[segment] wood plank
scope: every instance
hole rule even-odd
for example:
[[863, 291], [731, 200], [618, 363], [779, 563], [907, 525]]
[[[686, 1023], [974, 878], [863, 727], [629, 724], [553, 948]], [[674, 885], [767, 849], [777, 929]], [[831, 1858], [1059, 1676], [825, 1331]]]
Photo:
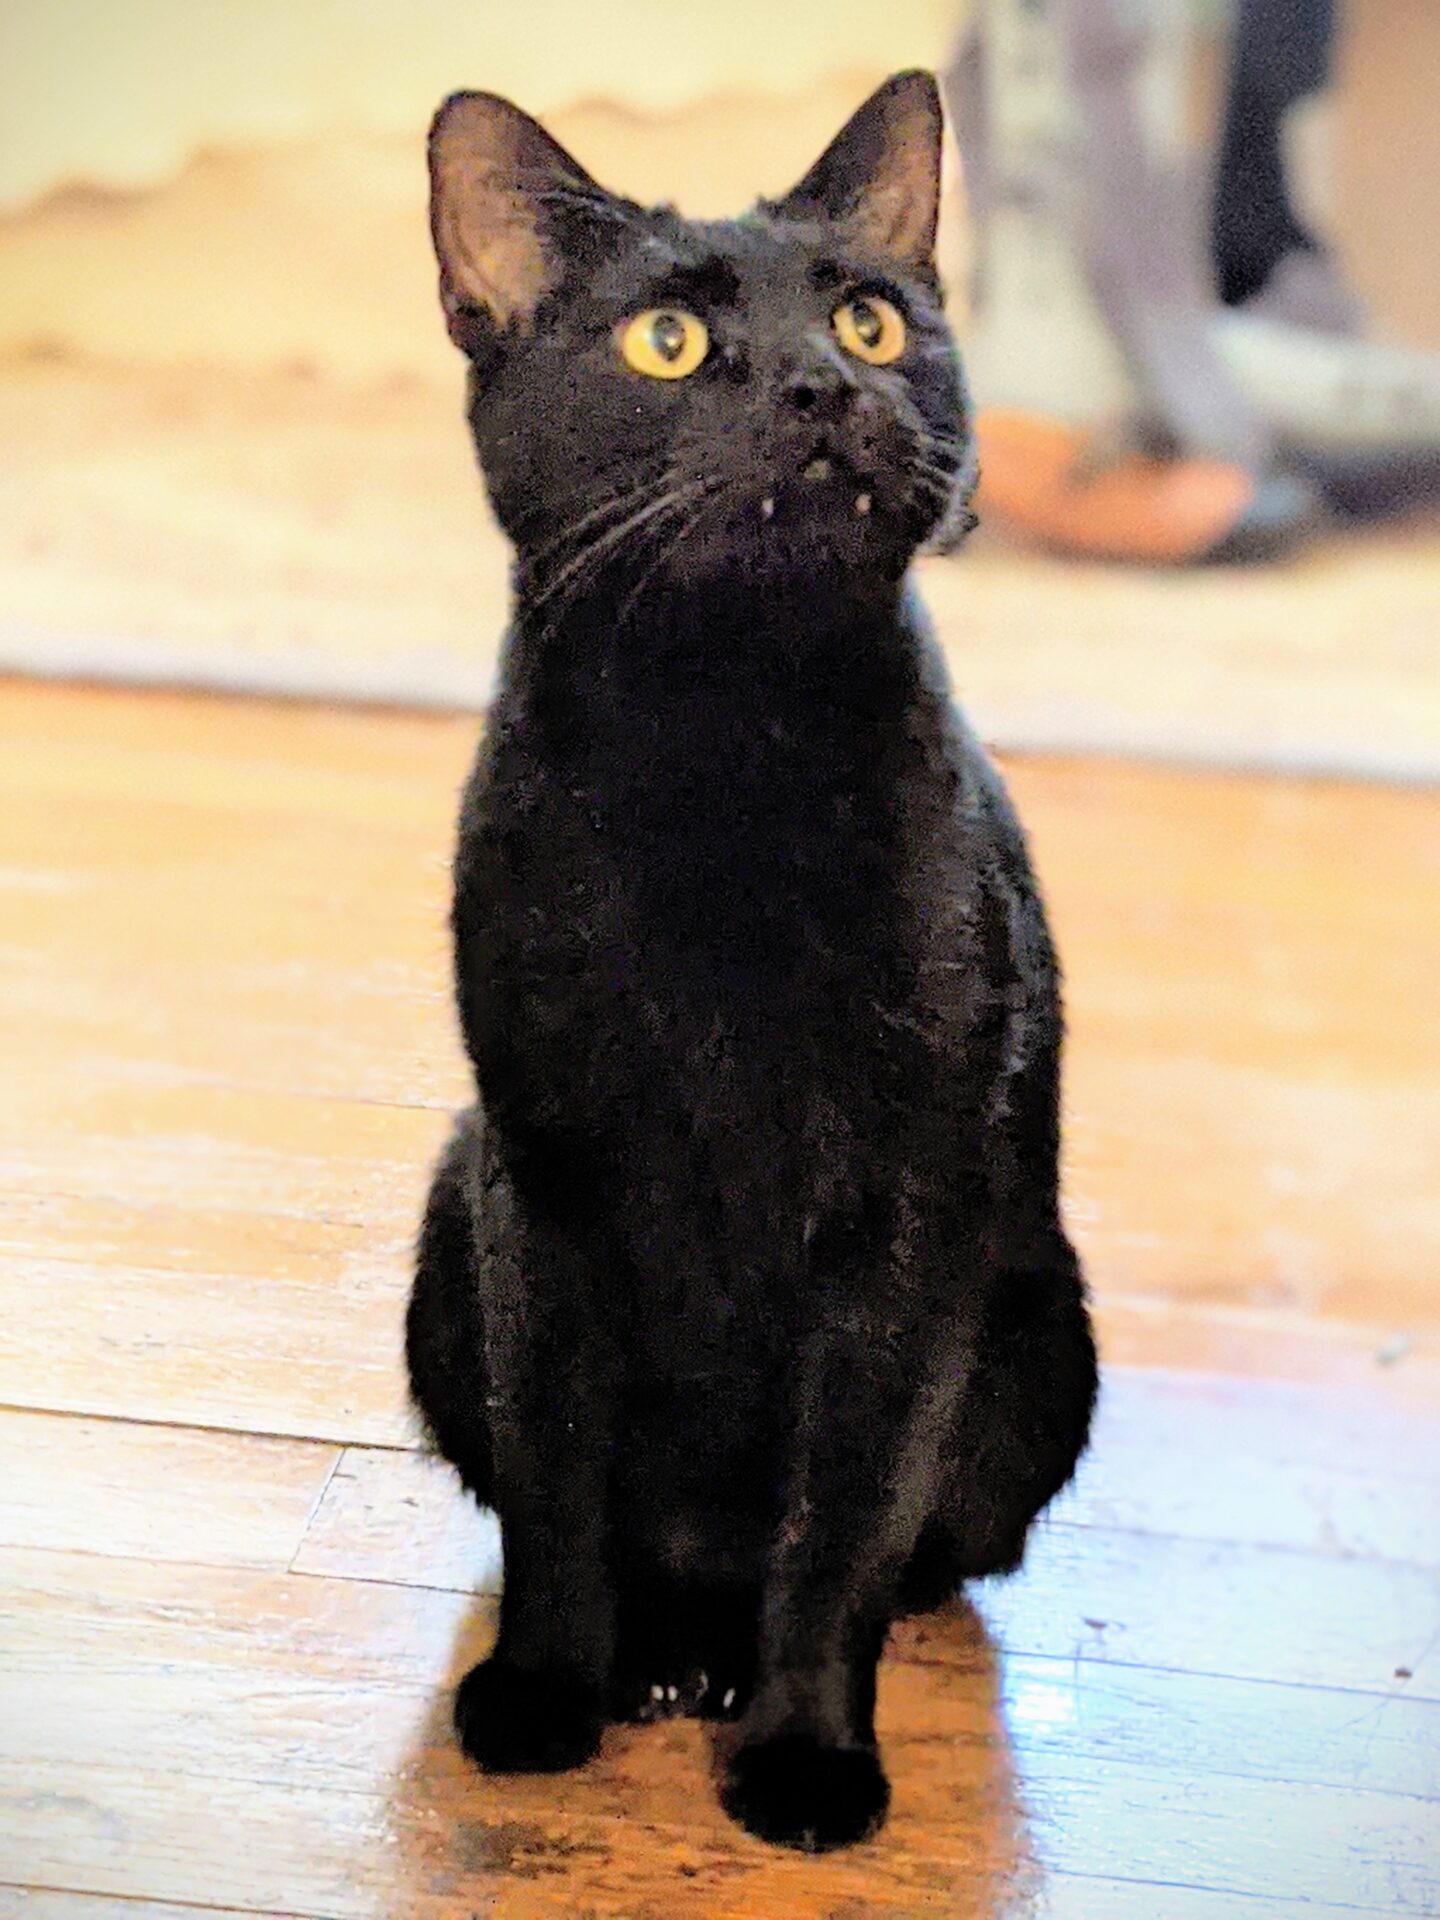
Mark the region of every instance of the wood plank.
[[[227, 1208], [218, 1194], [196, 1207], [159, 1194], [136, 1202], [104, 1195], [18, 1192], [0, 1196], [0, 1298], [16, 1301], [0, 1356], [0, 1401], [23, 1406], [400, 1446], [417, 1439], [406, 1403], [400, 1347], [414, 1226], [398, 1196], [403, 1180], [419, 1199], [425, 1161], [396, 1171], [385, 1217], [366, 1223]], [[1134, 1299], [1098, 1303], [1102, 1353], [1119, 1364], [1152, 1358], [1181, 1369], [1290, 1372], [1301, 1380], [1328, 1381], [1369, 1401], [1418, 1399], [1422, 1411], [1440, 1399], [1440, 1339], [1424, 1333], [1395, 1365], [1377, 1363], [1382, 1333], [1241, 1310], [1199, 1310]], [[437, 1147], [444, 1123], [434, 1118], [432, 1138]], [[229, 1338], [217, 1344], [212, 1329], [224, 1326]]]
[[1385, 1398], [1268, 1382], [1248, 1383], [1116, 1367], [1106, 1370], [1090, 1449], [1072, 1485], [1049, 1510], [1056, 1521], [1287, 1548], [1440, 1566], [1440, 1419], [1423, 1411], [1403, 1411]]
[[[10, 1816], [17, 1790], [47, 1809], [44, 1823], [19, 1834], [12, 1857], [38, 1886], [81, 1878], [96, 1892], [162, 1887], [166, 1898], [229, 1902], [252, 1897], [259, 1907], [334, 1920], [470, 1920], [476, 1913], [525, 1920], [580, 1914], [591, 1920], [746, 1920], [757, 1914], [824, 1920], [834, 1915], [982, 1917], [1035, 1874], [993, 1867], [986, 1819], [978, 1809], [948, 1837], [962, 1857], [921, 1855], [893, 1818], [886, 1837], [862, 1851], [810, 1859], [765, 1847], [731, 1827], [712, 1800], [696, 1729], [649, 1739], [643, 1783], [601, 1763], [565, 1784], [566, 1810], [557, 1813], [555, 1784], [538, 1796], [531, 1781], [479, 1782], [449, 1749], [427, 1749], [416, 1755], [423, 1799], [358, 1792], [339, 1794], [125, 1769], [93, 1769], [78, 1793], [68, 1773], [40, 1767], [29, 1781], [0, 1761], [0, 1843], [14, 1846]], [[660, 1768], [683, 1766], [698, 1811], [683, 1827], [646, 1812], [644, 1786], [659, 1784]], [[217, 1830], [244, 1828], [244, 1858]]]
[[340, 1454], [336, 1447], [305, 1442], [0, 1409], [0, 1547], [38, 1548], [282, 1570], [290, 1565]]
[[[88, 1754], [115, 1762], [163, 1732], [170, 1765], [224, 1767], [230, 1734], [314, 1784], [353, 1785], [355, 1765], [389, 1766], [411, 1732], [409, 1696], [457, 1675], [484, 1645], [494, 1608], [464, 1593], [390, 1584], [106, 1562], [102, 1572], [87, 1556], [12, 1552], [7, 1557], [10, 1597], [5, 1649], [21, 1666], [10, 1685], [43, 1685], [81, 1704], [96, 1663], [130, 1661], [136, 1698], [109, 1696], [104, 1722], [86, 1732]], [[1370, 1789], [1436, 1800], [1440, 1710], [1423, 1692], [1397, 1680], [1375, 1694], [1189, 1675], [1106, 1663], [1089, 1648], [1047, 1657], [1007, 1653], [1003, 1689], [995, 1682], [995, 1651], [979, 1613], [960, 1606], [898, 1628], [885, 1676], [896, 1737], [919, 1736], [929, 1701], [971, 1739], [985, 1735], [984, 1710], [1001, 1701], [1016, 1744], [1137, 1764]], [[10, 1750], [61, 1761], [75, 1753], [75, 1722], [58, 1713], [0, 1735]], [[230, 1676], [303, 1670], [317, 1711], [295, 1718], [265, 1692], [237, 1692]], [[1195, 1611], [1208, 1612], [1214, 1589], [1195, 1588]], [[127, 1648], [116, 1633], [127, 1620], [135, 1637]]]
[[1431, 1570], [1389, 1563], [1295, 1554], [1281, 1550], [1054, 1525], [1037, 1528], [1022, 1577], [977, 1586], [975, 1603], [1005, 1650], [1120, 1666], [1141, 1665], [1384, 1694], [1403, 1688], [1410, 1696], [1440, 1699], [1440, 1589]]
[[[1046, 1521], [1035, 1530], [1022, 1577], [977, 1585], [977, 1603], [1008, 1651], [1119, 1666], [1136, 1665], [1389, 1694], [1401, 1687], [1414, 1697], [1440, 1698], [1440, 1593], [1431, 1570], [1402, 1564]], [[434, 1463], [395, 1452], [376, 1456], [333, 1489], [316, 1570], [469, 1591], [477, 1578], [490, 1588], [497, 1572], [493, 1539], [472, 1506]], [[311, 1565], [308, 1540], [296, 1566]]]
[[443, 1104], [464, 1094], [450, 1001], [446, 912], [456, 793], [475, 743], [477, 723], [267, 708], [274, 725], [255, 726], [255, 709], [215, 702], [136, 701], [116, 711], [103, 696], [58, 710], [7, 687], [0, 701], [7, 806], [0, 815], [0, 1028], [15, 1066], [44, 1065], [60, 1042], [79, 1064], [336, 1097]]
[[[1417, 1227], [1425, 1244], [1440, 1152], [1440, 1036], [1411, 1013], [1425, 1002], [1423, 943], [1440, 937], [1440, 811], [1431, 795], [1411, 794], [1412, 809], [1345, 816], [1346, 787], [1173, 778], [1153, 787], [1148, 769], [1119, 769], [1100, 784], [1083, 764], [1018, 763], [1009, 770], [1053, 906], [1070, 991], [1069, 1186], [1073, 1215], [1107, 1285], [1259, 1305], [1287, 1304], [1361, 1317], [1361, 1295], [1397, 1266], [1381, 1242]], [[1401, 1318], [1431, 1319], [1420, 1269], [1401, 1256], [1409, 1275], [1393, 1304]], [[1352, 1218], [1359, 1193], [1379, 1203], [1365, 1222]], [[1378, 859], [1370, 831], [1398, 833]], [[1409, 877], [1386, 869], [1394, 851]]]
[[501, 1592], [502, 1563], [499, 1523], [492, 1511], [480, 1508], [460, 1487], [452, 1468], [438, 1458], [419, 1452], [350, 1447], [345, 1450], [312, 1517], [293, 1562], [294, 1571], [492, 1594]]
[[[1006, 1717], [1015, 1736], [1030, 1746], [1082, 1744], [1096, 1761], [1150, 1762], [1163, 1753], [1177, 1769], [1188, 1759], [1193, 1768], [1340, 1786], [1368, 1786], [1440, 1800], [1440, 1706], [1386, 1672], [1376, 1697], [1366, 1700], [1349, 1691], [1281, 1688], [1206, 1672], [1202, 1681], [1132, 1663], [1097, 1665], [1090, 1629], [1079, 1655], [1012, 1652], [1005, 1664], [1003, 1694]], [[462, 1492], [444, 1463], [415, 1453], [347, 1448], [294, 1562], [294, 1571], [498, 1596], [502, 1572], [498, 1524]], [[910, 1622], [895, 1630], [895, 1657], [928, 1665], [938, 1638], [941, 1666], [955, 1666], [967, 1685], [986, 1648], [976, 1620], [975, 1646], [966, 1653], [964, 1607], [933, 1621]], [[1243, 1607], [1227, 1597], [1233, 1564], [1221, 1557], [1208, 1580], [1196, 1586], [1193, 1611], [1214, 1625], [1218, 1639], [1248, 1628]], [[1034, 1612], [1074, 1620], [1066, 1589], [1054, 1580], [1034, 1597]], [[1302, 1589], [1325, 1574], [1303, 1560], [1270, 1569]], [[1019, 1578], [1032, 1583], [1039, 1577], [1033, 1563]], [[1277, 1730], [1297, 1723], [1293, 1741]], [[1216, 1624], [1217, 1592], [1225, 1617]]]
[[1101, 1773], [1084, 1757], [1029, 1766], [1024, 1784], [1030, 1831], [1042, 1869], [1062, 1861], [1072, 1872], [1192, 1885], [1240, 1898], [1256, 1893], [1276, 1899], [1328, 1898], [1342, 1903], [1426, 1916], [1440, 1897], [1440, 1870], [1433, 1845], [1438, 1823], [1433, 1807], [1410, 1801], [1250, 1780], [1245, 1787], [1245, 1820], [1235, 1820], [1235, 1783], [1205, 1776], [1167, 1775], [1153, 1768], [1109, 1765]]
[[[37, 1311], [11, 1325], [0, 1361], [0, 1399], [14, 1405], [331, 1440], [408, 1444], [416, 1435], [405, 1397], [401, 1348], [410, 1237], [370, 1246], [359, 1233], [330, 1239], [322, 1254], [300, 1260], [311, 1272], [287, 1278], [259, 1273], [247, 1275], [200, 1263], [193, 1268], [113, 1265], [100, 1261], [0, 1259], [0, 1298], [34, 1300]], [[259, 1215], [241, 1223], [240, 1233], [262, 1249], [271, 1223]]]
[[0, 1400], [18, 1405], [330, 1438], [403, 1443], [411, 1434], [399, 1349], [414, 1235], [431, 1162], [449, 1126], [445, 1116], [420, 1110], [178, 1085], [123, 1088], [71, 1085], [59, 1075], [25, 1082], [30, 1125], [4, 1152], [12, 1203], [0, 1213], [0, 1297], [26, 1302], [0, 1358]]
[[[593, 1915], [625, 1920], [674, 1920], [677, 1912], [721, 1920], [776, 1913], [802, 1920], [852, 1914], [989, 1916], [998, 1911], [1047, 1912], [1055, 1876], [1044, 1851], [1088, 1832], [1098, 1844], [1075, 1849], [1079, 1860], [1129, 1863], [1152, 1897], [1203, 1873], [1206, 1894], [1242, 1912], [1254, 1895], [1292, 1912], [1316, 1899], [1371, 1913], [1426, 1915], [1434, 1911], [1433, 1833], [1403, 1801], [1255, 1790], [1252, 1826], [1231, 1822], [1242, 1851], [1217, 1846], [1217, 1819], [1234, 1805], [1198, 1792], [1154, 1774], [1097, 1776], [1082, 1766], [1033, 1784], [1055, 1800], [1032, 1800], [1025, 1829], [1017, 1806], [987, 1808], [974, 1782], [931, 1848], [912, 1808], [897, 1803], [883, 1836], [863, 1849], [810, 1859], [765, 1848], [729, 1825], [708, 1791], [697, 1729], [627, 1736], [628, 1752], [567, 1783], [565, 1813], [557, 1813], [554, 1783], [477, 1781], [447, 1748], [423, 1753], [425, 1804], [360, 1792], [342, 1794], [127, 1769], [95, 1769], [81, 1793], [63, 1790], [66, 1772], [41, 1767], [28, 1783], [0, 1763], [0, 1822], [5, 1822], [18, 1787], [48, 1807], [45, 1824], [17, 1856], [40, 1886], [77, 1872], [102, 1891], [118, 1892], [143, 1881], [226, 1902], [252, 1895], [263, 1910], [382, 1920], [396, 1915]], [[682, 1766], [695, 1803], [683, 1825], [648, 1810], [678, 1800], [665, 1785]], [[244, 1861], [218, 1830], [244, 1826]]]
[[[1073, 1483], [1049, 1511], [1054, 1523], [1285, 1548], [1325, 1555], [1387, 1559], [1423, 1566], [1440, 1565], [1440, 1421], [1370, 1394], [1343, 1396], [1280, 1383], [1251, 1383], [1115, 1367], [1105, 1377], [1092, 1446]], [[351, 1448], [328, 1486], [296, 1564], [300, 1570], [498, 1591], [499, 1543], [493, 1520], [464, 1495], [446, 1463], [409, 1453]]]
[[[1025, 1766], [1046, 1749], [1096, 1765], [1158, 1766], [1170, 1773], [1231, 1779], [1237, 1808], [1246, 1805], [1246, 1780], [1267, 1779], [1320, 1787], [1363, 1788], [1440, 1804], [1440, 1704], [1408, 1697], [1401, 1684], [1379, 1696], [1136, 1667], [1101, 1667], [1084, 1660], [1009, 1655], [999, 1662], [999, 1697], [1009, 1741]], [[909, 1666], [930, 1661], [930, 1644], [938, 1633], [948, 1641], [942, 1673], [962, 1676], [967, 1670], [954, 1646], [961, 1625], [940, 1617], [896, 1630], [891, 1665], [886, 1669], [897, 1725], [924, 1724], [927, 1695], [909, 1682]], [[978, 1665], [992, 1657], [977, 1621]], [[942, 1678], [931, 1683], [942, 1686], [962, 1683]]]
[[339, 1221], [361, 1226], [401, 1224], [413, 1232], [426, 1188], [429, 1162], [448, 1132], [447, 1116], [420, 1107], [315, 1098], [189, 1081], [115, 1075], [78, 1084], [61, 1071], [20, 1073], [6, 1082], [29, 1125], [6, 1145], [5, 1164], [11, 1191], [80, 1195], [144, 1207], [174, 1205], [201, 1211]]
[[[1412, 1331], [1437, 1320], [1430, 1279], [1439, 1253], [1440, 1043], [1409, 1015], [1427, 994], [1440, 840], [1431, 796], [1308, 783], [1216, 779], [1101, 764], [1017, 763], [1011, 771], [1053, 902], [1072, 998], [1070, 1181], [1073, 1214], [1101, 1295], [1143, 1293], [1235, 1308], [1316, 1310]], [[0, 700], [0, 741], [18, 768], [15, 803], [0, 820], [0, 868], [16, 877], [5, 897], [0, 1034], [47, 1100], [44, 1066], [57, 1044], [76, 1049], [90, 1076], [109, 1058], [118, 1074], [443, 1106], [464, 1095], [444, 985], [443, 901], [453, 796], [471, 747], [471, 724], [20, 688]], [[214, 874], [227, 873], [223, 912], [215, 912]]]
[[1404, 1325], [1322, 1319], [1297, 1307], [1270, 1309], [1185, 1301], [1157, 1294], [1105, 1290], [1091, 1300], [1104, 1367], [1158, 1367], [1170, 1372], [1232, 1377], [1252, 1385], [1267, 1380], [1301, 1383], [1368, 1400], [1387, 1399], [1429, 1417], [1440, 1404], [1440, 1326], [1411, 1319]]
[[1044, 1920], [1162, 1920], [1239, 1920], [1369, 1920], [1386, 1909], [1334, 1906], [1309, 1900], [1280, 1900], [1229, 1891], [1221, 1893], [1173, 1884], [1064, 1874], [1051, 1874], [1046, 1883], [1043, 1909]]
[[1398, 1400], [1390, 1389], [1395, 1370], [1376, 1365], [1365, 1388], [1339, 1380], [1314, 1381], [1238, 1377], [1161, 1367], [1115, 1364], [1103, 1380], [1095, 1425], [1095, 1449], [1139, 1467], [1151, 1451], [1195, 1451], [1202, 1435], [1206, 1451], [1219, 1457], [1398, 1480], [1419, 1503], [1424, 1489], [1440, 1483], [1440, 1400], [1414, 1405]]
[[[69, 1890], [56, 1891], [0, 1885], [0, 1920], [251, 1920], [257, 1910], [173, 1904], [146, 1899], [114, 1898]], [[265, 1920], [298, 1920], [292, 1910], [285, 1912], [275, 1910]]]
[[[46, 1698], [55, 1708], [29, 1723], [17, 1710], [0, 1721], [0, 1753], [59, 1765], [83, 1752], [86, 1764], [136, 1764], [221, 1775], [263, 1765], [283, 1780], [338, 1789], [362, 1784], [400, 1763], [436, 1686], [456, 1677], [489, 1643], [496, 1609], [464, 1594], [357, 1581], [326, 1580], [260, 1571], [11, 1549], [5, 1555], [6, 1612], [3, 1627], [6, 1699], [35, 1713]], [[118, 1684], [96, 1689], [102, 1671]]]
[[[1219, 1893], [1423, 1913], [1435, 1890], [1434, 1806], [1407, 1794], [1286, 1777], [1319, 1717], [1338, 1741], [1346, 1698], [1251, 1684], [1252, 1706], [1233, 1723], [1183, 1676], [1152, 1675], [1135, 1731], [1145, 1759], [1092, 1737], [1091, 1688], [1115, 1676], [1076, 1668], [1068, 1712], [1032, 1690], [1068, 1684], [1057, 1664], [1026, 1662], [1007, 1688], [973, 1615], [938, 1616], [901, 1645], [882, 1673], [881, 1724], [897, 1791], [893, 1821], [876, 1845], [818, 1863], [775, 1854], [735, 1831], [713, 1803], [707, 1736], [694, 1725], [613, 1732], [598, 1763], [571, 1779], [479, 1780], [448, 1740], [442, 1687], [484, 1646], [492, 1613], [451, 1594], [317, 1578], [106, 1562], [103, 1584], [86, 1556], [15, 1554], [5, 1690], [16, 1710], [0, 1729], [0, 1859], [36, 1884], [329, 1915], [465, 1913], [464, 1902], [538, 1895], [537, 1911], [672, 1915], [676, 1871], [686, 1867], [686, 1912], [830, 1915], [844, 1899], [879, 1913], [994, 1913], [1010, 1895], [1036, 1897], [1053, 1873], [1192, 1884]], [[1390, 1710], [1410, 1720], [1392, 1749], [1433, 1748], [1434, 1705], [1402, 1699]], [[1253, 1771], [1240, 1795], [1225, 1762], [1237, 1746]], [[1385, 1725], [1351, 1724], [1355, 1757]], [[1127, 1705], [1111, 1700], [1102, 1724], [1123, 1723]], [[1196, 1771], [1197, 1744], [1220, 1764]]]

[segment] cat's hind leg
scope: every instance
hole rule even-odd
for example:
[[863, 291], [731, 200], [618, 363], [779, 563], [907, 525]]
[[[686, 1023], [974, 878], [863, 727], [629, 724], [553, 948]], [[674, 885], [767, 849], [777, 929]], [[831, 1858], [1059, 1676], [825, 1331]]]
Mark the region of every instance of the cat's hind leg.
[[489, 1771], [555, 1771], [581, 1765], [599, 1746], [614, 1650], [615, 1598], [607, 1562], [608, 1494], [619, 1356], [605, 1299], [613, 1286], [613, 1253], [594, 1218], [589, 1183], [577, 1178], [567, 1143], [532, 1137], [518, 1158], [476, 1108], [462, 1124], [441, 1166], [421, 1242], [422, 1258], [411, 1322], [411, 1358], [417, 1398], [443, 1449], [488, 1493], [501, 1525], [504, 1576], [496, 1647], [459, 1683], [454, 1724], [464, 1751]]
[[901, 1608], [908, 1612], [926, 1611], [950, 1597], [961, 1580], [1012, 1571], [1020, 1565], [1032, 1521], [1069, 1480], [1088, 1437], [1097, 1379], [1095, 1352], [1078, 1261], [1058, 1223], [1023, 1260], [1007, 1266], [998, 1275], [973, 1374], [955, 1419], [944, 1499], [922, 1531], [901, 1586]]
[[434, 1175], [418, 1243], [415, 1277], [406, 1321], [406, 1352], [412, 1396], [436, 1449], [456, 1467], [465, 1486], [483, 1505], [493, 1502], [493, 1459], [488, 1413], [489, 1379], [485, 1356], [483, 1310], [474, 1225], [465, 1188], [466, 1170], [481, 1150], [482, 1117], [473, 1109], [462, 1115]]
[[[560, 1644], [551, 1644], [547, 1598], [529, 1591], [536, 1583], [535, 1561], [554, 1561], [566, 1551], [543, 1512], [534, 1516], [507, 1485], [495, 1421], [497, 1384], [489, 1362], [486, 1314], [505, 1314], [513, 1324], [521, 1308], [514, 1277], [519, 1260], [514, 1195], [486, 1137], [484, 1116], [477, 1106], [462, 1116], [436, 1170], [419, 1238], [416, 1274], [406, 1324], [406, 1349], [413, 1399], [438, 1450], [456, 1466], [467, 1489], [501, 1514], [506, 1570], [500, 1646], [463, 1678], [455, 1700], [455, 1725], [463, 1748], [482, 1766], [498, 1770], [552, 1771], [580, 1764], [595, 1751], [601, 1732], [604, 1650], [589, 1650], [583, 1624], [577, 1622], [573, 1648], [555, 1616]], [[598, 1554], [575, 1528], [573, 1586], [581, 1587], [588, 1559], [591, 1587], [598, 1584]], [[510, 1434], [511, 1452], [524, 1447], [523, 1433]], [[554, 1499], [555, 1521], [563, 1528], [563, 1501]], [[590, 1609], [603, 1615], [604, 1599], [598, 1595]], [[523, 1467], [509, 1482], [532, 1480]]]

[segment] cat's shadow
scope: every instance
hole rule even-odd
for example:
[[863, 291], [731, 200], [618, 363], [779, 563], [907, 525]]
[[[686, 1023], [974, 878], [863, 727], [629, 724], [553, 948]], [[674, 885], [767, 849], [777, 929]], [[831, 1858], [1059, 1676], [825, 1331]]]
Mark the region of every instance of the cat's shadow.
[[450, 1725], [452, 1687], [492, 1643], [496, 1603], [485, 1596], [476, 1601], [456, 1635], [444, 1684], [392, 1781], [387, 1823], [394, 1883], [383, 1890], [382, 1910], [398, 1913], [559, 1912], [638, 1917], [745, 1912], [796, 1917], [869, 1913], [868, 1897], [911, 1914], [998, 1915], [1024, 1907], [1037, 1879], [1002, 1709], [998, 1652], [977, 1612], [961, 1597], [936, 1613], [896, 1624], [880, 1674], [878, 1729], [893, 1788], [892, 1815], [877, 1841], [815, 1859], [767, 1846], [738, 1829], [719, 1808], [715, 1787], [734, 1728], [685, 1719], [608, 1730], [599, 1756], [580, 1772], [534, 1776], [481, 1776], [460, 1753]]

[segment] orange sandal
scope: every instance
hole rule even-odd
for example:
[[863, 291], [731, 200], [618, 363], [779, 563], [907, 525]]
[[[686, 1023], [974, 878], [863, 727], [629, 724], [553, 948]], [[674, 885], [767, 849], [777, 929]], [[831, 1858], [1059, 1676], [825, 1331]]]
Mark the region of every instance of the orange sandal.
[[1011, 409], [981, 409], [976, 424], [980, 470], [977, 509], [1050, 548], [1085, 557], [1157, 564], [1265, 558], [1291, 542], [1310, 502], [1307, 489], [1283, 473], [1262, 474], [1216, 459], [1179, 456], [1167, 458], [1128, 448], [1105, 449], [1097, 431]]

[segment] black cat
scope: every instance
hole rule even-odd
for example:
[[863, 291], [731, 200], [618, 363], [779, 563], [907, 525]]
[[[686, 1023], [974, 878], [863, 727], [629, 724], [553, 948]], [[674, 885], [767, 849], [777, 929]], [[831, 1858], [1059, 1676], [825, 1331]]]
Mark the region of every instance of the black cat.
[[464, 1748], [486, 1769], [565, 1769], [594, 1754], [607, 1720], [687, 1711], [739, 1719], [722, 1792], [729, 1811], [759, 1836], [814, 1850], [861, 1839], [881, 1822], [889, 1797], [872, 1727], [877, 1661], [894, 1615], [939, 1603], [961, 1579], [1018, 1566], [1031, 1519], [1068, 1479], [1087, 1435], [1096, 1370], [1079, 1269], [1057, 1213], [1059, 1004], [1055, 961], [1021, 832], [996, 774], [956, 713], [905, 570], [915, 552], [966, 527], [973, 470], [962, 381], [932, 265], [942, 122], [933, 79], [911, 72], [881, 87], [793, 192], [732, 222], [692, 222], [609, 195], [526, 115], [492, 95], [452, 96], [431, 133], [433, 227], [450, 334], [470, 359], [469, 418], [493, 506], [516, 549], [514, 609], [498, 696], [460, 818], [453, 919], [460, 1016], [479, 1091], [440, 1163], [424, 1222], [407, 1338], [414, 1395], [437, 1445], [502, 1522], [505, 1574], [498, 1643], [460, 1686], [455, 1717]]

